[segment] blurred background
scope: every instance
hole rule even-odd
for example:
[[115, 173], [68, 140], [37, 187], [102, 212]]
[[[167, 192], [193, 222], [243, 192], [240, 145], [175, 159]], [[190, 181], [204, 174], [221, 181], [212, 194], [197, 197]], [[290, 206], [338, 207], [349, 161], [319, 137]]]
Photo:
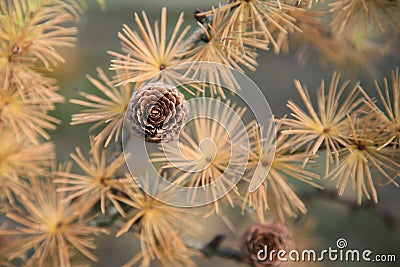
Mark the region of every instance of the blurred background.
[[[79, 98], [78, 91], [94, 92], [94, 88], [86, 79], [87, 74], [96, 76], [96, 66], [108, 70], [111, 57], [106, 50], [121, 51], [117, 34], [125, 23], [134, 28], [133, 13], [145, 10], [151, 22], [159, 18], [162, 6], [168, 7], [168, 26], [173, 27], [180, 12], [185, 12], [185, 22], [195, 28], [195, 21], [192, 15], [196, 7], [207, 11], [213, 5], [217, 5], [218, 1], [205, 0], [199, 1], [191, 0], [187, 1], [173, 0], [166, 1], [154, 0], [106, 0], [107, 9], [102, 11], [95, 1], [91, 1], [79, 24], [79, 40], [76, 47], [65, 51], [67, 63], [58, 67], [53, 75], [60, 80], [61, 92], [68, 101], [58, 105], [54, 115], [62, 120], [62, 125], [53, 133], [53, 139], [56, 144], [58, 161], [66, 161], [77, 145], [87, 152], [89, 147], [88, 125], [70, 126], [71, 115], [82, 108], [69, 103], [68, 99]], [[379, 217], [366, 209], [350, 210], [339, 203], [321, 199], [313, 199], [307, 202], [308, 212], [307, 217], [314, 219], [315, 225], [311, 235], [318, 240], [319, 248], [335, 247], [337, 238], [346, 238], [350, 248], [369, 249], [376, 253], [393, 254], [400, 260], [400, 233], [398, 225], [396, 229], [388, 229]], [[269, 52], [260, 52], [258, 59], [259, 66], [257, 72], [246, 72], [262, 90], [266, 97], [274, 114], [279, 118], [289, 112], [286, 106], [287, 100], [292, 99], [300, 103], [298, 95], [293, 83], [294, 78], [307, 85], [312, 97], [322, 78], [329, 80], [333, 69], [323, 65], [317, 55], [312, 56], [305, 65], [298, 64], [293, 54], [286, 54], [275, 55], [271, 50]], [[99, 238], [100, 249], [96, 252], [100, 261], [92, 265], [98, 267], [119, 266], [131, 258], [138, 250], [138, 243], [127, 237], [116, 239], [111, 236]], [[228, 214], [238, 230], [235, 235], [227, 228], [220, 218], [215, 217], [205, 220], [199, 240], [205, 242], [210, 240], [217, 234], [226, 234], [228, 238], [224, 245], [237, 247], [241, 233], [247, 225], [251, 223], [251, 219], [240, 216], [240, 209], [235, 209]], [[376, 65], [376, 73], [371, 73], [361, 70], [350, 78], [360, 80], [365, 90], [371, 95], [375, 95], [374, 79], [381, 81], [384, 76], [390, 76], [390, 71], [400, 64], [399, 57], [387, 56], [378, 61]], [[379, 205], [400, 217], [400, 190], [391, 186], [378, 188]], [[200, 260], [198, 266], [240, 266], [233, 262], [216, 258]], [[340, 263], [323, 262], [319, 266], [399, 266], [394, 263], [379, 264], [375, 263]], [[315, 168], [324, 169], [317, 164]]]

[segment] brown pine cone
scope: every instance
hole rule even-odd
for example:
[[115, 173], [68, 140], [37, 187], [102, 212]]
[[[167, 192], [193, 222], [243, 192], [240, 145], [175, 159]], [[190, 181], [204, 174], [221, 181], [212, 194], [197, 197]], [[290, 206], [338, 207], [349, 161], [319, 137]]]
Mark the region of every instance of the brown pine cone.
[[141, 87], [136, 91], [134, 93], [129, 103], [127, 110], [127, 119], [131, 122], [131, 126], [134, 132], [139, 135], [144, 137], [147, 142], [168, 142], [178, 134], [183, 125], [188, 113], [188, 107], [184, 96], [176, 87], [160, 82], [155, 83], [150, 83]]
[[[274, 267], [283, 265], [288, 262], [278, 260], [277, 253], [279, 250], [283, 250], [287, 253], [284, 257], [288, 257], [289, 252], [294, 248], [294, 242], [292, 236], [284, 225], [278, 222], [269, 222], [271, 223], [259, 224], [254, 224], [249, 227], [245, 233], [242, 239], [241, 249], [245, 260], [247, 260], [252, 267], [263, 267], [267, 266]], [[275, 249], [275, 253], [270, 257], [270, 252]], [[267, 256], [264, 255], [266, 245], [267, 251]], [[258, 257], [265, 258], [265, 260], [260, 260]], [[259, 253], [260, 249], [264, 252]]]

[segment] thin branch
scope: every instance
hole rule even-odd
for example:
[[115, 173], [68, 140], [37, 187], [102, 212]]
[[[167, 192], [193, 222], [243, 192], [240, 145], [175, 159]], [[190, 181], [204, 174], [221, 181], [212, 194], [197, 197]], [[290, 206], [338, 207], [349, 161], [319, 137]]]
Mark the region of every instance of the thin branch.
[[113, 207], [107, 207], [107, 213], [99, 215], [94, 219], [90, 222], [91, 225], [99, 227], [109, 227], [113, 225], [117, 219], [121, 218], [121, 215], [119, 214], [117, 209]]
[[379, 204], [375, 203], [371, 200], [367, 200], [364, 204], [360, 206], [357, 202], [349, 199], [339, 197], [336, 191], [332, 190], [317, 190], [312, 192], [306, 193], [301, 196], [302, 199], [311, 201], [318, 198], [320, 199], [324, 199], [333, 201], [343, 206], [347, 207], [350, 211], [355, 212], [362, 210], [370, 211], [383, 221], [389, 230], [394, 230], [400, 226], [399, 222], [399, 218], [390, 210]]
[[225, 235], [216, 235], [211, 241], [206, 244], [202, 244], [197, 242], [193, 240], [189, 241], [186, 241], [186, 245], [191, 248], [197, 250], [202, 253], [205, 257], [209, 258], [215, 256], [234, 261], [240, 263], [244, 262], [244, 260], [241, 251], [233, 248], [227, 247], [223, 247], [221, 246], [226, 237]]
[[[244, 262], [241, 251], [233, 248], [221, 246], [227, 236], [221, 234], [215, 236], [211, 241], [205, 244], [199, 242], [195, 240], [185, 240], [186, 246], [190, 248], [194, 249], [198, 251], [203, 255], [208, 258], [215, 256], [226, 259], [234, 261], [240, 263]], [[120, 216], [118, 212], [115, 208], [108, 208], [107, 213], [96, 217], [90, 224], [95, 226], [104, 227], [109, 227], [113, 225], [117, 220]]]

